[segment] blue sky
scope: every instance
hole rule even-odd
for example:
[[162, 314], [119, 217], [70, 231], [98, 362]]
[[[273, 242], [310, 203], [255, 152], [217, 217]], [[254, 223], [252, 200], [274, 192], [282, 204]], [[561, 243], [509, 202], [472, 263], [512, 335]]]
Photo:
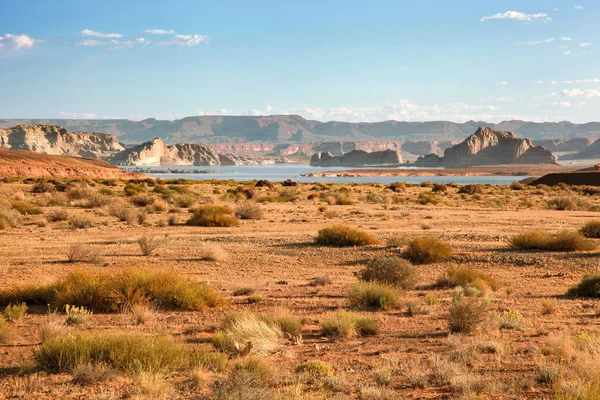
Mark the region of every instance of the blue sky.
[[463, 1], [438, 0], [402, 1], [303, 0], [255, 1], [128, 0], [124, 1], [0, 0], [0, 118], [154, 118], [167, 119], [206, 114], [250, 115], [299, 114], [308, 119], [353, 121], [408, 120], [485, 120], [493, 122], [509, 119], [586, 122], [599, 119], [600, 93], [600, 2], [595, 0]]

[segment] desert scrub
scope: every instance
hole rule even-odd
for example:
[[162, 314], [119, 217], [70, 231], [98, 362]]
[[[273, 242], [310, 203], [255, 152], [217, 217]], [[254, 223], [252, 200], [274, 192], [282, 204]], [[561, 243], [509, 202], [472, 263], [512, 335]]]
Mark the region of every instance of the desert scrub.
[[19, 212], [20, 214], [25, 215], [38, 215], [43, 214], [43, 212], [41, 208], [37, 207], [32, 204], [25, 201], [18, 201], [16, 200], [11, 202], [11, 208]]
[[214, 347], [218, 350], [223, 352], [235, 354], [246, 354], [250, 353], [267, 354], [273, 353], [279, 350], [282, 346], [283, 331], [280, 325], [270, 321], [266, 321], [256, 314], [244, 312], [239, 312], [228, 315], [222, 325], [220, 330], [216, 332], [212, 342]]
[[434, 237], [418, 237], [410, 240], [402, 254], [403, 258], [407, 259], [416, 264], [427, 264], [447, 260], [452, 256], [453, 252], [450, 246], [446, 243]]
[[151, 371], [171, 371], [183, 368], [189, 364], [189, 355], [183, 345], [175, 342], [169, 336], [161, 335], [147, 335], [130, 332], [109, 333], [105, 332], [88, 332], [79, 334], [52, 337], [44, 341], [35, 353], [35, 358], [39, 367], [50, 372], [72, 372], [78, 365], [93, 363], [102, 363], [113, 368], [132, 372]]
[[348, 292], [348, 299], [351, 307], [371, 309], [387, 309], [397, 304], [400, 293], [398, 289], [387, 285], [375, 282], [360, 282], [352, 286]]
[[333, 368], [324, 362], [320, 360], [310, 360], [301, 364], [296, 367], [296, 373], [304, 373], [308, 374], [312, 376], [333, 376], [334, 372]]
[[92, 227], [94, 222], [93, 222], [92, 218], [89, 217], [85, 215], [72, 215], [69, 219], [69, 223], [73, 228], [78, 229], [86, 229]]
[[512, 248], [522, 250], [535, 250], [563, 252], [582, 251], [587, 251], [595, 249], [596, 245], [593, 241], [582, 236], [579, 232], [573, 231], [565, 231], [553, 234], [537, 231], [530, 231], [512, 236], [509, 240], [509, 243]]
[[437, 285], [443, 287], [455, 287], [459, 286], [464, 287], [475, 287], [481, 292], [485, 292], [491, 289], [495, 291], [497, 289], [497, 285], [494, 279], [488, 275], [472, 268], [466, 265], [452, 266], [446, 271], [444, 275], [437, 280]]
[[232, 215], [233, 211], [229, 207], [214, 205], [206, 205], [190, 210], [192, 211], [192, 215], [185, 224], [193, 226], [216, 227], [233, 227], [239, 225], [238, 219]]
[[80, 243], [76, 243], [69, 246], [66, 253], [67, 261], [72, 263], [79, 262], [84, 262], [93, 263], [98, 262], [99, 258], [92, 248], [86, 245]]
[[484, 193], [483, 190], [482, 186], [477, 184], [470, 184], [462, 186], [458, 189], [458, 194], [463, 194], [474, 195], [479, 194], [479, 195]]
[[467, 297], [461, 291], [454, 293], [449, 313], [449, 319], [448, 321], [450, 332], [471, 333], [474, 331], [487, 319], [490, 308], [487, 300], [476, 297]]
[[600, 298], [600, 275], [592, 274], [586, 274], [582, 279], [580, 283], [575, 286], [570, 288], [567, 293], [569, 296], [578, 297]]
[[427, 204], [437, 205], [440, 201], [434, 193], [428, 192], [424, 192], [426, 193], [420, 193], [417, 198], [417, 203], [423, 205], [429, 205]]
[[124, 269], [126, 270], [95, 274], [82, 270], [71, 272], [61, 279], [48, 285], [15, 287], [0, 292], [0, 305], [18, 302], [25, 302], [29, 304], [49, 304], [54, 308], [62, 309], [67, 305], [74, 305], [100, 312], [118, 312], [128, 305], [140, 302], [151, 302], [158, 305], [162, 309], [187, 310], [193, 311], [225, 305], [224, 299], [206, 284], [192, 281], [174, 273], [161, 271], [157, 272], [145, 269]]
[[242, 219], [253, 220], [259, 220], [263, 218], [264, 214], [263, 210], [260, 205], [250, 202], [243, 202], [237, 206], [235, 214], [238, 218]]
[[15, 328], [10, 324], [5, 321], [4, 319], [0, 318], [0, 345], [7, 344], [11, 342], [17, 337], [17, 333]]
[[78, 325], [87, 322], [93, 313], [89, 310], [84, 307], [71, 306], [70, 304], [65, 305], [66, 323], [68, 325]]
[[587, 238], [600, 238], [600, 220], [591, 220], [593, 221], [588, 221], [579, 231], [581, 235]]
[[320, 323], [322, 331], [324, 335], [336, 338], [347, 338], [359, 336], [376, 335], [379, 331], [379, 325], [378, 321], [369, 317], [356, 313], [340, 310], [324, 318]]
[[69, 219], [69, 215], [67, 211], [61, 210], [53, 210], [46, 214], [45, 217], [48, 222], [56, 222], [65, 221]]
[[12, 209], [8, 209], [0, 208], [0, 229], [14, 228], [18, 227], [22, 225], [23, 221], [21, 214], [17, 211]]
[[161, 246], [165, 243], [166, 239], [161, 240], [157, 239], [155, 235], [145, 235], [137, 239], [137, 243], [141, 251], [144, 256], [148, 256], [152, 254], [157, 248]]
[[373, 281], [399, 287], [405, 289], [413, 288], [416, 284], [418, 279], [418, 274], [415, 268], [407, 261], [401, 258], [393, 256], [385, 256], [376, 258], [370, 261], [365, 268], [359, 272], [359, 277], [364, 281]]
[[20, 320], [24, 316], [28, 309], [27, 305], [24, 302], [19, 304], [9, 304], [4, 310], [2, 314], [7, 321], [11, 322]]
[[323, 246], [329, 246], [346, 247], [359, 246], [374, 245], [378, 243], [378, 241], [367, 233], [347, 226], [336, 225], [331, 227], [320, 230], [315, 239], [316, 244]]

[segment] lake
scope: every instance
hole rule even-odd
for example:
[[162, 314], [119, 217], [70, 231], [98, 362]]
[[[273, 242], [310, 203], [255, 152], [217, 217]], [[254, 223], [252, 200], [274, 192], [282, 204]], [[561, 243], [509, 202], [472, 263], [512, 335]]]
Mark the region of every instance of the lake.
[[[151, 177], [168, 179], [181, 178], [196, 180], [226, 180], [230, 179], [240, 181], [264, 179], [275, 182], [291, 179], [298, 182], [324, 182], [347, 183], [378, 183], [387, 184], [398, 181], [403, 181], [409, 183], [419, 183], [426, 181], [437, 183], [480, 184], [505, 185], [509, 184], [516, 180], [523, 180], [527, 176], [411, 176], [407, 177], [399, 176], [346, 177], [300, 176], [304, 174], [343, 171], [348, 171], [348, 167], [314, 167], [303, 164], [277, 164], [275, 165], [249, 166], [209, 166], [197, 167], [193, 166], [151, 167], [122, 167], [123, 169], [142, 172]], [[417, 170], [421, 168], [408, 168], [395, 168], [390, 170]], [[167, 170], [175, 172], [163, 173]], [[356, 171], [361, 168], [351, 168]], [[441, 174], [444, 169], [440, 169]], [[153, 170], [158, 171], [153, 174]]]

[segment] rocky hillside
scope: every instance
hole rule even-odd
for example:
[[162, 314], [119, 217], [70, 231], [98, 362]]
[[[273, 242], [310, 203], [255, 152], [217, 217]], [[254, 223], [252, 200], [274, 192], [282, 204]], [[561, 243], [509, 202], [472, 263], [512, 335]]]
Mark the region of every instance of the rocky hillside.
[[590, 159], [600, 159], [600, 138], [579, 151], [572, 154], [567, 154], [560, 157], [560, 160], [567, 160]]
[[229, 165], [252, 165], [275, 164], [277, 160], [254, 156], [231, 154], [220, 154], [210, 147], [205, 145], [197, 144], [184, 143], [172, 145], [166, 145], [160, 137], [127, 149], [112, 156], [107, 160], [113, 164], [123, 166], [206, 166]]
[[370, 166], [393, 166], [402, 164], [403, 162], [401, 155], [397, 151], [389, 150], [368, 153], [362, 150], [353, 150], [340, 156], [335, 156], [328, 152], [316, 153], [311, 157], [310, 164], [312, 166], [324, 167], [341, 166], [347, 167]]
[[37, 124], [30, 126], [20, 125], [7, 129], [0, 129], [0, 147], [13, 150], [25, 150], [54, 155], [64, 155], [88, 157], [93, 158], [106, 157], [125, 149], [113, 135], [94, 132], [71, 132], [64, 128], [54, 125], [45, 125]]
[[30, 177], [59, 177], [63, 178], [67, 177], [80, 178], [130, 178], [136, 176], [120, 169], [104, 161], [79, 157], [75, 157], [51, 155], [27, 151], [13, 150], [0, 149], [0, 177], [13, 177], [17, 176]]
[[600, 137], [600, 122], [592, 122], [585, 124], [574, 124], [569, 122], [547, 123], [539, 123], [523, 121], [506, 121], [496, 124], [479, 121], [470, 121], [463, 123], [456, 123], [447, 121], [413, 122], [388, 121], [369, 123], [323, 122], [305, 119], [296, 115], [274, 115], [272, 116], [195, 116], [171, 121], [151, 119], [136, 121], [121, 119], [103, 120], [95, 119], [87, 120], [65, 119], [36, 120], [13, 119], [0, 120], [0, 128], [14, 126], [20, 124], [41, 124], [60, 125], [72, 131], [86, 131], [103, 132], [115, 135], [121, 141], [129, 143], [141, 143], [160, 136], [166, 143], [195, 142], [225, 143], [230, 142], [287, 142], [294, 143], [340, 141], [401, 140], [458, 140], [476, 130], [478, 126], [488, 126], [494, 129], [514, 132], [521, 136], [534, 139], [551, 138]]
[[534, 146], [530, 139], [520, 138], [511, 132], [500, 131], [485, 127], [479, 127], [475, 133], [471, 135], [461, 143], [446, 149], [442, 157], [432, 154], [418, 158], [414, 165], [425, 167], [459, 167], [489, 165], [522, 164], [556, 164], [556, 160], [552, 153], [540, 146]]

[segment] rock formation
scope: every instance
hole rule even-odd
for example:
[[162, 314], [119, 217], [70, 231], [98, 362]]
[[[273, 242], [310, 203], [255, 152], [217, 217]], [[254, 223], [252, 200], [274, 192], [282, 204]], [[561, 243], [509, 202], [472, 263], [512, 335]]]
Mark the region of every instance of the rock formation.
[[337, 166], [357, 167], [358, 166], [385, 166], [398, 165], [404, 163], [399, 152], [391, 150], [387, 150], [369, 153], [362, 150], [354, 150], [339, 156], [335, 156], [328, 152], [316, 153], [311, 157], [310, 164], [312, 166], [326, 167]]
[[486, 165], [521, 164], [556, 164], [556, 160], [552, 153], [540, 146], [534, 146], [530, 139], [520, 138], [511, 132], [499, 131], [486, 127], [480, 127], [477, 131], [462, 142], [445, 150], [443, 157], [432, 154], [418, 158], [414, 165], [425, 167], [462, 167]]
[[591, 186], [600, 186], [600, 163], [591, 167], [578, 170], [572, 172], [550, 173], [536, 179], [529, 183], [531, 185], [540, 185], [542, 184], [550, 186], [554, 186], [560, 184]]
[[42, 125], [38, 124], [30, 126], [20, 125], [7, 129], [0, 129], [0, 147], [13, 150], [25, 150], [54, 155], [63, 155], [78, 156], [96, 158], [109, 156], [125, 149], [113, 135], [91, 132], [70, 132], [60, 126], [54, 125]]
[[565, 154], [558, 159], [562, 160], [567, 160], [590, 159], [600, 159], [600, 138], [592, 143], [584, 149], [578, 152], [571, 154]]

